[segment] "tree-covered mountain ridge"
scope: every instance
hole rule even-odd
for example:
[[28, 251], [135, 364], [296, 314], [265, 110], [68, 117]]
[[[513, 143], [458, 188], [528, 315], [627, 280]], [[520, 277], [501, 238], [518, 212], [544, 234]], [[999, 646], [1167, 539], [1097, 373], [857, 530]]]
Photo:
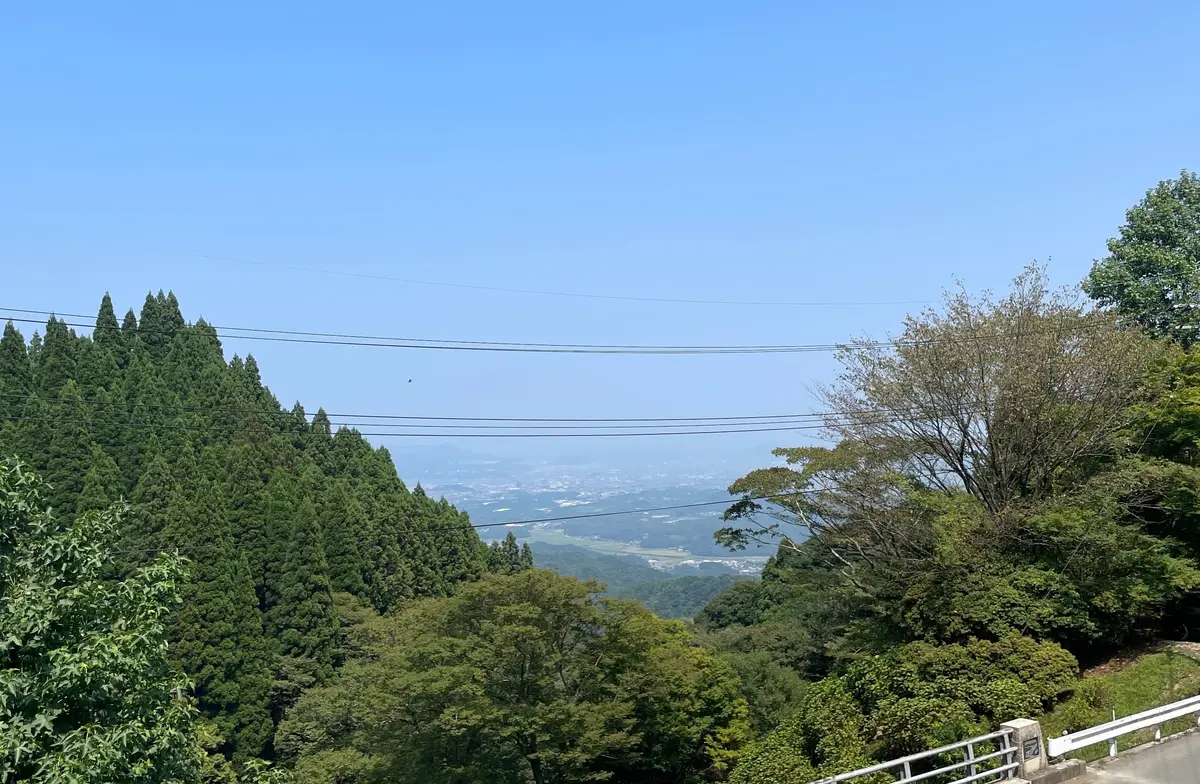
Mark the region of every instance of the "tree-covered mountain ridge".
[[302, 689], [328, 681], [344, 657], [340, 628], [360, 607], [382, 614], [413, 598], [449, 596], [457, 584], [478, 579], [488, 571], [514, 571], [531, 566], [532, 554], [511, 542], [485, 547], [465, 515], [445, 500], [404, 485], [386, 448], [373, 446], [354, 428], [334, 428], [322, 409], [310, 417], [299, 403], [286, 410], [265, 385], [253, 355], [225, 357], [216, 329], [202, 320], [187, 324], [174, 294], [159, 291], [118, 321], [110, 296], [103, 296], [91, 335], [81, 335], [53, 316], [28, 341], [10, 320], [0, 341], [0, 455], [16, 455], [50, 484], [46, 499], [57, 517], [66, 521], [124, 500], [131, 506], [121, 525], [113, 578], [131, 573], [165, 551], [177, 551], [189, 559], [191, 576], [170, 626], [171, 657], [192, 682], [199, 707], [215, 726], [219, 751], [236, 760], [273, 756], [274, 727]]
[[[25, 460], [0, 459], [0, 680], [0, 724], [0, 774], [12, 779], [114, 784], [227, 784], [260, 778], [262, 759], [277, 763], [270, 775], [304, 784], [584, 784], [808, 783], [863, 766], [983, 734], [1009, 719], [1042, 715], [1055, 732], [1075, 730], [1196, 691], [1196, 680], [1168, 656], [1146, 657], [1122, 679], [1079, 678], [1080, 666], [1190, 634], [1200, 620], [1200, 371], [1200, 178], [1188, 172], [1148, 190], [1081, 288], [1053, 289], [1043, 268], [1028, 267], [1002, 296], [950, 291], [941, 305], [907, 317], [895, 341], [855, 341], [839, 349], [840, 374], [823, 390], [825, 446], [780, 447], [775, 463], [736, 479], [715, 540], [735, 551], [759, 540], [775, 549], [759, 581], [738, 581], [707, 603], [691, 627], [602, 594], [600, 585], [538, 569], [513, 535], [486, 548], [461, 510], [401, 482], [389, 454], [320, 413], [283, 409], [262, 382], [252, 357], [226, 359], [210, 325], [185, 323], [173, 295], [159, 293], [119, 323], [106, 297], [90, 337], [77, 336], [57, 318], [27, 342], [11, 322], [0, 340], [0, 449]], [[694, 601], [704, 583], [655, 580], [644, 587], [673, 606]]]

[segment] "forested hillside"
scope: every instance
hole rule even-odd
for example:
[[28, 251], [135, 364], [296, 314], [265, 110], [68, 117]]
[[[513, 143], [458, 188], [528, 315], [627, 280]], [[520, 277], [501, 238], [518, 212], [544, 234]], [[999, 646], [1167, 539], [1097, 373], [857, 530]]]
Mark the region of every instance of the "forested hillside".
[[671, 578], [667, 580], [632, 584], [612, 594], [618, 598], [636, 600], [661, 617], [666, 618], [690, 619], [712, 599], [736, 583], [753, 579], [732, 575], [685, 575]]
[[[775, 463], [737, 479], [717, 541], [734, 550], [762, 541], [777, 549], [759, 581], [650, 575], [634, 562], [605, 562], [625, 583], [618, 589], [669, 616], [685, 612], [724, 586], [689, 626], [535, 565], [533, 552], [511, 535], [485, 546], [464, 513], [402, 483], [388, 453], [319, 411], [283, 408], [264, 385], [253, 357], [226, 359], [214, 328], [186, 321], [173, 295], [159, 293], [119, 321], [107, 296], [86, 337], [54, 317], [27, 338], [9, 321], [0, 344], [0, 627], [5, 637], [2, 771], [15, 780], [192, 784], [291, 779], [301, 784], [575, 784], [594, 780], [623, 784], [795, 784], [987, 732], [1005, 719], [1046, 714], [1057, 732], [1194, 687], [1194, 677], [1176, 681], [1169, 651], [1107, 686], [1078, 672], [1115, 654], [1193, 635], [1200, 622], [1200, 347], [1200, 180], [1187, 172], [1156, 187], [1135, 207], [1081, 288], [1053, 289], [1043, 268], [1029, 267], [999, 296], [950, 292], [942, 305], [908, 317], [891, 341], [856, 341], [840, 348], [841, 374], [823, 392], [826, 445], [778, 448]], [[565, 551], [557, 567], [584, 577], [593, 566]]]
[[[385, 448], [374, 448], [353, 429], [333, 430], [323, 410], [309, 416], [299, 404], [285, 410], [264, 384], [253, 356], [225, 358], [216, 331], [201, 320], [188, 325], [173, 294], [159, 293], [119, 321], [109, 296], [103, 297], [92, 334], [84, 338], [53, 317], [27, 340], [12, 322], [6, 325], [0, 347], [0, 455], [16, 455], [52, 484], [48, 499], [57, 517], [68, 520], [127, 498], [131, 508], [120, 529], [114, 578], [128, 575], [163, 551], [178, 551], [190, 560], [191, 579], [185, 584], [182, 607], [169, 619], [170, 656], [192, 682], [200, 709], [215, 725], [220, 750], [235, 759], [273, 756], [274, 726], [302, 689], [328, 681], [343, 659], [339, 619], [361, 604], [381, 614], [410, 598], [448, 596], [457, 584], [479, 578], [488, 567], [489, 554], [464, 514], [401, 481]], [[512, 571], [521, 558], [492, 549], [492, 567]]]
[[689, 619], [714, 597], [738, 581], [751, 578], [739, 577], [723, 567], [723, 574], [683, 574], [659, 570], [632, 556], [616, 556], [594, 553], [573, 545], [557, 545], [537, 544], [534, 551], [537, 566], [583, 580], [596, 580], [605, 585], [607, 596], [638, 601], [660, 617], [671, 619]]
[[[1040, 715], [1073, 690], [1079, 663], [1092, 664], [1133, 643], [1190, 637], [1200, 617], [1200, 357], [1195, 348], [1200, 255], [1200, 179], [1186, 172], [1153, 188], [1133, 210], [1083, 285], [1091, 304], [1075, 289], [1054, 291], [1041, 268], [1027, 268], [1003, 297], [950, 292], [941, 306], [909, 317], [893, 342], [858, 341], [841, 348], [841, 375], [822, 392], [828, 445], [777, 449], [781, 464], [748, 473], [729, 488], [737, 497], [717, 538], [735, 549], [754, 539], [779, 543], [760, 584], [739, 584], [710, 603], [698, 619], [709, 643], [739, 662], [754, 717], [777, 728], [745, 755], [730, 781], [797, 783], [983, 733], [1009, 718]], [[770, 685], [787, 672], [811, 682], [802, 701], [780, 706]], [[1110, 715], [1111, 695], [1093, 691], [1086, 710], [1056, 717], [1056, 727]]]
[[671, 575], [648, 564], [645, 560], [632, 556], [599, 554], [574, 545], [551, 545], [539, 543], [533, 546], [536, 563], [541, 568], [552, 569], [560, 574], [584, 580], [595, 579], [605, 584], [610, 591], [618, 591], [635, 584], [670, 580]]

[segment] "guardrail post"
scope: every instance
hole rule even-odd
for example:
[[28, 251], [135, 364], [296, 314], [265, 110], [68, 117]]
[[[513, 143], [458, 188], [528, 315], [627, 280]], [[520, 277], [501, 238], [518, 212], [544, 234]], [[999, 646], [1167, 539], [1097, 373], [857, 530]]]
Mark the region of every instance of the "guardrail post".
[[1113, 738], [1108, 741], [1108, 757], [1116, 757], [1118, 753], [1117, 738]]
[[1018, 765], [1015, 775], [1027, 779], [1045, 766], [1045, 756], [1043, 752], [1043, 733], [1039, 722], [1029, 719], [1016, 719], [1002, 724], [1001, 729], [1008, 732], [1014, 749], [1014, 758]]
[[[973, 761], [975, 757], [974, 752], [973, 743], [968, 742], [965, 748], [965, 760], [969, 761]], [[975, 776], [977, 773], [977, 766], [973, 764], [970, 764], [967, 769], [969, 776]]]

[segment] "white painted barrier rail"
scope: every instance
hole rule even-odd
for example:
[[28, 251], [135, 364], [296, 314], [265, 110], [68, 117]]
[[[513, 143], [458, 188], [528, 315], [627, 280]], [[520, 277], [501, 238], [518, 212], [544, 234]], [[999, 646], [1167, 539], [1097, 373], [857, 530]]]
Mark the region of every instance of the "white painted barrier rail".
[[1114, 721], [1047, 740], [1048, 754], [1052, 757], [1061, 756], [1084, 747], [1108, 741], [1109, 756], [1117, 756], [1117, 740], [1120, 736], [1141, 730], [1155, 728], [1155, 740], [1161, 740], [1163, 724], [1168, 721], [1194, 715], [1200, 724], [1200, 696], [1197, 696], [1114, 720]]
[[[973, 782], [988, 782], [1011, 779], [1018, 766], [1011, 730], [1002, 730], [997, 732], [911, 755], [857, 770], [821, 779], [812, 784], [835, 784], [883, 772], [891, 775], [904, 782], [915, 782], [937, 779], [938, 784], [969, 784]], [[935, 757], [958, 752], [962, 754], [963, 760], [943, 765], [934, 769], [921, 771], [921, 763]], [[998, 750], [976, 755], [976, 745], [998, 746]], [[988, 765], [994, 760], [1000, 763], [993, 768]], [[950, 779], [950, 775], [961, 777]], [[915, 766], [919, 772], [912, 772]]]

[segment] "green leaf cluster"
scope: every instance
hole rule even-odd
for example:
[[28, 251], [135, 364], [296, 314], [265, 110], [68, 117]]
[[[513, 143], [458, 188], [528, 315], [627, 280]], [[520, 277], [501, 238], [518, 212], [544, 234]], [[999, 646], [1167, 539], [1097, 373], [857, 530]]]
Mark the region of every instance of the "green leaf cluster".
[[661, 620], [634, 603], [597, 598], [598, 586], [534, 569], [464, 585], [453, 597], [416, 602], [398, 613], [370, 622], [361, 630], [363, 654], [348, 661], [337, 683], [305, 693], [280, 729], [279, 747], [294, 764], [299, 782], [467, 781], [554, 782], [696, 782], [730, 769], [750, 731], [735, 671], [712, 653], [693, 644], [681, 624]]
[[[165, 620], [172, 664], [192, 683], [194, 698], [214, 736], [212, 751], [243, 768], [253, 760], [274, 758], [273, 737], [277, 723], [302, 690], [328, 681], [344, 658], [344, 637], [334, 595], [346, 594], [382, 613], [421, 597], [450, 595], [458, 584], [480, 578], [490, 554], [465, 515], [443, 500], [404, 486], [386, 449], [372, 447], [355, 429], [335, 428], [323, 410], [309, 416], [298, 404], [286, 410], [265, 385], [252, 356], [226, 358], [215, 330], [202, 320], [188, 324], [173, 293], [157, 292], [119, 322], [110, 297], [103, 297], [91, 336], [81, 336], [54, 317], [27, 342], [11, 322], [0, 339], [0, 456], [17, 455], [49, 482], [42, 494], [59, 518], [70, 523], [127, 499], [129, 508], [116, 525], [114, 556], [104, 568], [105, 579], [127, 582], [155, 565], [160, 554], [179, 553], [189, 565], [174, 585], [184, 601]], [[531, 567], [532, 555], [518, 548], [510, 561], [520, 568]]]
[[17, 461], [0, 463], [0, 777], [7, 781], [123, 783], [194, 782], [200, 762], [193, 727], [196, 712], [186, 696], [186, 685], [171, 666], [166, 653], [168, 615], [179, 604], [185, 572], [181, 558], [162, 554], [117, 584], [103, 578], [117, 540], [120, 508], [89, 512], [67, 522], [46, 510], [47, 488]]

